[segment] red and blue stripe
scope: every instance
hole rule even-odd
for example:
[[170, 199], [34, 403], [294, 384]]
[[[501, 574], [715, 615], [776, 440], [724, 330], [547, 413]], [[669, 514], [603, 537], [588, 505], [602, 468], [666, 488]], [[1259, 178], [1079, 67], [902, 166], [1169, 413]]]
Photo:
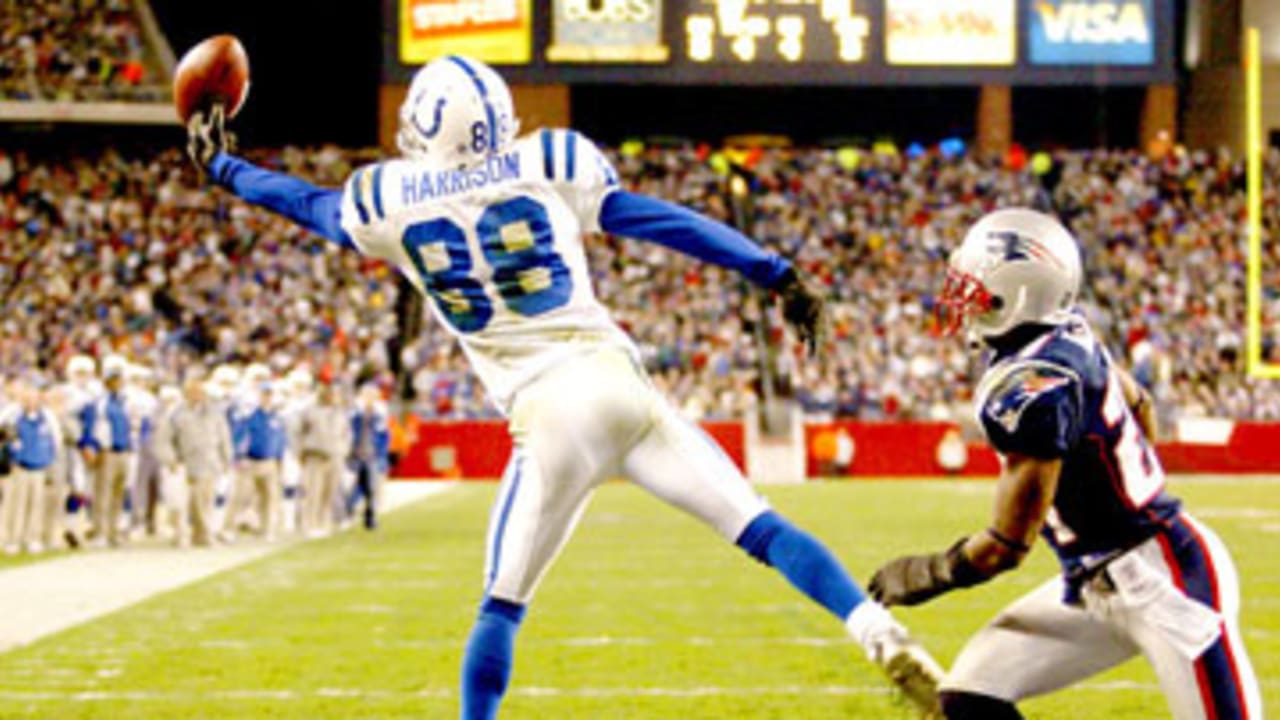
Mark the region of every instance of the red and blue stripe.
[[[1223, 608], [1219, 578], [1210, 549], [1201, 534], [1185, 515], [1179, 515], [1164, 533], [1156, 535], [1176, 586], [1192, 598], [1222, 612]], [[1208, 720], [1250, 720], [1244, 688], [1235, 657], [1235, 650], [1224, 623], [1219, 639], [1202, 654], [1195, 664], [1197, 684]]]

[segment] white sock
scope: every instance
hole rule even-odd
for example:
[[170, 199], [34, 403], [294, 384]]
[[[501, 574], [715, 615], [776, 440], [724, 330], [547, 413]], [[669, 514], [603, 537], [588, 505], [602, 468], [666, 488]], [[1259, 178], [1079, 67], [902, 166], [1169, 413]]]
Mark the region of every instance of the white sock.
[[871, 640], [889, 629], [896, 629], [901, 627], [884, 606], [874, 600], [868, 598], [854, 608], [845, 621], [845, 625], [849, 633], [865, 650], [872, 651]]

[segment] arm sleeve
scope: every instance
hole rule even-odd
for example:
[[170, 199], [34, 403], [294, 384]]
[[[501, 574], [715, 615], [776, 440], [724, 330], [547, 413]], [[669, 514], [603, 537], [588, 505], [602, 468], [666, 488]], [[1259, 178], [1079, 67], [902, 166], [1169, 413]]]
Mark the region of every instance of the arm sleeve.
[[56, 414], [49, 410], [45, 411], [46, 422], [48, 423], [53, 442], [53, 464], [59, 464], [65, 459], [64, 454], [64, 447], [61, 423]]
[[342, 195], [340, 190], [320, 188], [290, 175], [265, 170], [242, 159], [223, 153], [215, 157], [209, 168], [210, 175], [216, 183], [248, 202], [266, 208], [343, 247], [354, 249], [354, 244], [341, 225], [340, 214]]
[[1045, 367], [1036, 367], [1014, 373], [991, 394], [983, 405], [981, 420], [989, 440], [995, 449], [1004, 454], [1014, 453], [1047, 460], [1062, 458], [1078, 443], [1081, 431], [1081, 392], [1078, 379]]
[[153, 435], [153, 445], [156, 461], [162, 466], [170, 466], [176, 463], [176, 453], [173, 446], [173, 414], [159, 415]]
[[229, 425], [225, 423], [218, 423], [219, 431], [218, 444], [223, 463], [223, 471], [230, 470], [234, 467], [235, 459], [235, 455], [231, 433], [231, 429]]
[[791, 267], [790, 263], [781, 257], [764, 249], [739, 232], [679, 205], [644, 195], [618, 190], [610, 194], [604, 201], [600, 217], [600, 225], [606, 232], [650, 241], [710, 263], [736, 271], [757, 285], [766, 288], [774, 288]]
[[79, 449], [88, 449], [99, 450], [101, 446], [96, 435], [97, 413], [96, 403], [87, 403], [80, 411], [80, 418], [82, 431], [77, 443]]

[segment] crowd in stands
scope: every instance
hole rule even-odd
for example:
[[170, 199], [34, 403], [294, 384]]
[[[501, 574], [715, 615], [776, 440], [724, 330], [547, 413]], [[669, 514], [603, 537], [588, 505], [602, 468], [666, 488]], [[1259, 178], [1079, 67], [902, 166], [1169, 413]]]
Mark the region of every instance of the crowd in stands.
[[[874, 419], [963, 417], [979, 364], [960, 339], [938, 337], [932, 315], [948, 252], [978, 216], [999, 205], [1026, 204], [1056, 209], [1082, 241], [1088, 273], [1082, 308], [1110, 346], [1155, 393], [1163, 414], [1280, 419], [1280, 386], [1248, 378], [1244, 370], [1246, 237], [1243, 164], [1224, 152], [1176, 151], [1156, 160], [1133, 151], [1062, 151], [1047, 165], [961, 154], [779, 149], [750, 154], [752, 235], [817, 277], [833, 300], [834, 336], [813, 360], [803, 360], [784, 336], [776, 308], [762, 308], [738, 277], [652, 245], [616, 237], [589, 242], [596, 291], [637, 341], [656, 380], [691, 416], [741, 417], [761, 393], [759, 348], [766, 348], [780, 395], [795, 397], [809, 415]], [[464, 418], [496, 415], [449, 334], [432, 319], [406, 339], [394, 310], [408, 292], [394, 272], [203, 185], [177, 150], [131, 158], [112, 152], [54, 161], [0, 150], [0, 372], [54, 374], [72, 354], [121, 354], [175, 380], [190, 366], [261, 362], [281, 375], [298, 366], [335, 381], [376, 383], [389, 395], [409, 389], [411, 408], [424, 417]], [[734, 219], [717, 158], [702, 148], [633, 147], [611, 154], [627, 187], [690, 205], [719, 219]], [[374, 153], [325, 148], [255, 152], [254, 160], [334, 187]], [[1272, 248], [1264, 259], [1264, 326], [1280, 323], [1280, 258]], [[1267, 157], [1266, 219], [1269, 233], [1280, 227], [1280, 152]], [[1268, 334], [1263, 350], [1280, 361], [1280, 344]]]
[[158, 99], [167, 86], [155, 68], [148, 64], [145, 44], [136, 13], [130, 0], [0, 0], [0, 100], [75, 100]]

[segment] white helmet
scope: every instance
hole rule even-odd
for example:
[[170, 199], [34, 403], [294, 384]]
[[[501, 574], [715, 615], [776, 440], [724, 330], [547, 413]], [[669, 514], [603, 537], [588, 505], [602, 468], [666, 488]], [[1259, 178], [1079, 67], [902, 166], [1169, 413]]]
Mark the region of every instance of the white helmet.
[[221, 365], [216, 367], [206, 384], [207, 392], [218, 399], [225, 399], [230, 397], [240, 380], [241, 374], [235, 366], [229, 365]]
[[154, 379], [154, 372], [151, 368], [144, 365], [133, 363], [127, 363], [125, 370], [125, 378], [127, 382], [134, 384], [144, 384], [150, 382]]
[[272, 376], [271, 370], [264, 364], [255, 362], [248, 365], [244, 371], [242, 381], [249, 386], [254, 388], [261, 383], [270, 380]]
[[298, 367], [291, 371], [285, 378], [285, 385], [289, 392], [295, 397], [304, 395], [311, 390], [313, 382], [313, 378], [309, 370], [304, 367]]
[[424, 66], [416, 73], [400, 110], [397, 143], [401, 152], [412, 159], [426, 161], [444, 169], [472, 165], [488, 156], [505, 151], [516, 135], [518, 126], [510, 91], [506, 83], [493, 69], [481, 62], [458, 56], [445, 56]]
[[96, 374], [96, 364], [93, 358], [87, 355], [82, 354], [78, 354], [69, 359], [66, 366], [66, 372], [67, 378], [73, 382], [81, 383], [91, 380]]
[[961, 245], [950, 255], [947, 279], [937, 305], [943, 333], [950, 334], [964, 328], [981, 338], [996, 338], [1023, 324], [1034, 323], [1057, 325], [1069, 320], [1081, 286], [1082, 270], [1078, 244], [1066, 228], [1051, 216], [1025, 208], [1012, 208], [995, 211], [983, 217], [970, 229]]
[[165, 385], [160, 388], [158, 396], [161, 403], [167, 407], [172, 407], [177, 405], [182, 399], [182, 394], [179, 388], [173, 385]]

